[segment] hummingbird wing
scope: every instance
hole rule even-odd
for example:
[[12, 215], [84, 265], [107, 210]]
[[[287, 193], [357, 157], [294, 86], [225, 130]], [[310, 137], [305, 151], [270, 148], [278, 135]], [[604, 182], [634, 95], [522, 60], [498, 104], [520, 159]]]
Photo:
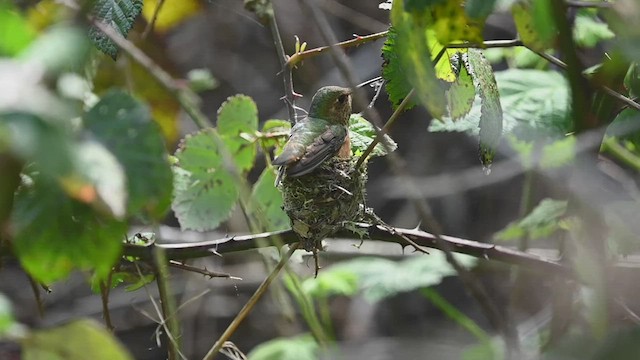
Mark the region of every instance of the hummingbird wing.
[[281, 155], [274, 159], [273, 164], [279, 166], [287, 166], [287, 175], [294, 177], [301, 176], [310, 173], [327, 159], [335, 155], [339, 150], [343, 144], [347, 135], [346, 127], [339, 125], [335, 125], [319, 119], [306, 120], [311, 124], [298, 123], [293, 127], [291, 136], [284, 149]]

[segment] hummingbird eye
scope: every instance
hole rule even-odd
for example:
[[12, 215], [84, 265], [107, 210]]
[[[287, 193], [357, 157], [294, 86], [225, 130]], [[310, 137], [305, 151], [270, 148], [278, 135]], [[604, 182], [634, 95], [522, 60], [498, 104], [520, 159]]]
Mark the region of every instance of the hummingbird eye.
[[343, 94], [339, 96], [337, 100], [339, 104], [344, 104], [346, 100], [347, 100], [349, 95], [347, 94]]

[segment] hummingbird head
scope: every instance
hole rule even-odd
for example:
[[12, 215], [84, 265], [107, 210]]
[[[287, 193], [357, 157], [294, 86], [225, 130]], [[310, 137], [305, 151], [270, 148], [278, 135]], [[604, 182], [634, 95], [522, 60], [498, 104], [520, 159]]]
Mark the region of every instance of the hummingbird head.
[[332, 123], [347, 125], [352, 111], [351, 104], [351, 89], [335, 86], [327, 86], [319, 89], [313, 97], [308, 116], [314, 118], [319, 118], [330, 121]]

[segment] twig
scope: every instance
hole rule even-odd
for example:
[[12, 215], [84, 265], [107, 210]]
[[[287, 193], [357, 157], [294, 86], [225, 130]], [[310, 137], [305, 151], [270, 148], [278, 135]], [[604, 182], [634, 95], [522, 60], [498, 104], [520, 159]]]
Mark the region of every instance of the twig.
[[95, 19], [91, 18], [91, 23], [102, 32], [121, 49], [159, 81], [161, 85], [175, 97], [182, 107], [197, 125], [201, 128], [207, 128], [212, 126], [212, 122], [200, 110], [197, 104], [199, 97], [187, 87], [180, 86], [172, 77], [172, 76], [155, 63], [152, 59], [129, 41], [123, 37], [111, 27]]
[[178, 359], [178, 354], [180, 354], [180, 328], [177, 316], [174, 315], [176, 307], [174, 299], [169, 289], [169, 272], [167, 266], [166, 256], [163, 248], [155, 248], [153, 252], [154, 256], [154, 262], [156, 273], [156, 280], [161, 301], [162, 312], [167, 325], [168, 337], [173, 338], [173, 341], [168, 341], [169, 360], [173, 360]]
[[242, 278], [231, 275], [227, 273], [222, 273], [214, 272], [210, 271], [205, 268], [203, 269], [185, 264], [174, 260], [169, 260], [168, 265], [172, 267], [186, 271], [197, 273], [206, 276], [210, 278], [227, 278], [237, 280], [242, 280]]
[[257, 303], [273, 281], [278, 275], [280, 271], [285, 265], [294, 252], [299, 247], [299, 242], [291, 245], [288, 252], [284, 255], [266, 279], [261, 284], [239, 312], [231, 323], [203, 358], [203, 360], [212, 360], [230, 337], [236, 330], [240, 324], [246, 317]]
[[396, 120], [399, 116], [404, 110], [413, 96], [414, 92], [414, 89], [412, 89], [398, 106], [377, 135], [358, 159], [355, 166], [356, 169], [360, 167], [369, 155], [381, 140], [384, 136], [394, 124]]
[[142, 39], [146, 39], [149, 34], [153, 29], [157, 20], [159, 13], [161, 10], [165, 2], [165, 0], [159, 0], [157, 5], [155, 9], [151, 20], [147, 25], [142, 35]]
[[285, 102], [288, 110], [289, 120], [292, 124], [296, 122], [297, 118], [295, 108], [295, 99], [296, 95], [293, 86], [291, 67], [287, 66], [287, 57], [276, 20], [274, 11], [267, 12], [266, 17], [278, 55], [278, 59], [282, 68], [285, 93]]
[[[509, 349], [517, 350], [519, 346], [517, 334], [514, 329], [492, 301], [483, 285], [465, 268], [454, 257], [448, 243], [441, 241], [441, 227], [433, 216], [430, 208], [421, 196], [411, 200], [423, 223], [433, 231], [437, 241], [444, 252], [447, 262], [455, 269], [466, 288], [481, 306], [485, 314], [494, 327], [502, 333]], [[301, 0], [308, 8], [325, 41], [331, 44], [335, 43], [333, 31], [323, 13], [317, 8], [317, 4], [310, 0]], [[403, 162], [397, 154], [389, 152], [387, 159], [393, 171], [403, 182], [403, 187], [408, 193], [419, 194], [418, 189], [409, 176]], [[338, 68], [353, 89], [356, 83], [351, 67], [342, 49], [337, 46], [332, 46], [332, 56]], [[374, 124], [374, 128], [382, 126], [379, 114], [374, 109], [364, 108], [370, 114], [370, 118]], [[360, 92], [355, 92], [354, 97], [355, 102], [363, 106], [367, 106]], [[380, 131], [376, 131], [379, 137]]]
[[41, 295], [39, 286], [35, 279], [33, 279], [28, 273], [26, 274], [33, 292], [34, 293], [34, 297], [36, 301], [36, 304], [40, 318], [44, 317], [44, 308]]
[[290, 68], [292, 68], [300, 62], [306, 59], [319, 55], [328, 51], [333, 47], [347, 48], [352, 47], [358, 46], [365, 43], [369, 42], [374, 41], [387, 36], [388, 30], [364, 36], [358, 36], [353, 39], [340, 42], [333, 45], [323, 46], [317, 48], [311, 49], [293, 54], [287, 61], [285, 65]]

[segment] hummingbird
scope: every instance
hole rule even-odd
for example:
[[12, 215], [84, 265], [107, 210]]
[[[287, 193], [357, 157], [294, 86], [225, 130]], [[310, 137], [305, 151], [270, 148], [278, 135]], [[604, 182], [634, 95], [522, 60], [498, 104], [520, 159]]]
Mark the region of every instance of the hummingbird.
[[341, 158], [348, 158], [351, 154], [348, 126], [352, 108], [351, 89], [335, 86], [327, 86], [319, 89], [313, 97], [309, 111], [307, 116], [292, 127], [290, 137], [285, 145], [282, 153], [273, 160], [272, 164], [281, 167], [275, 184], [278, 185], [285, 172], [287, 176], [298, 177], [310, 173], [325, 161], [336, 155]]

